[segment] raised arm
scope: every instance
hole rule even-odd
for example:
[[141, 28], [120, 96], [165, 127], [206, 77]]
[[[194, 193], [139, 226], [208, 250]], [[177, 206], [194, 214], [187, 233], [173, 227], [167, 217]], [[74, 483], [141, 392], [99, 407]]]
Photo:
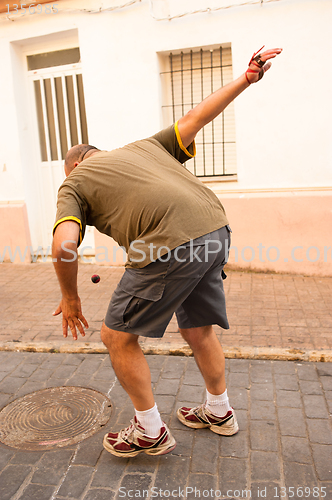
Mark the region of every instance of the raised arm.
[[52, 251], [53, 263], [59, 282], [62, 294], [62, 299], [59, 306], [53, 314], [54, 316], [62, 313], [63, 317], [62, 320], [63, 334], [66, 338], [68, 334], [68, 325], [75, 341], [77, 339], [77, 332], [76, 327], [80, 331], [81, 335], [85, 336], [83, 325], [88, 329], [88, 324], [82, 313], [80, 297], [78, 296], [77, 281], [78, 268], [77, 249], [77, 244], [80, 228], [78, 223], [70, 220], [61, 223], [56, 227], [53, 240]]
[[278, 48], [265, 51], [258, 55], [255, 53], [249, 63], [249, 67], [245, 73], [235, 80], [227, 85], [221, 88], [209, 96], [184, 116], [178, 122], [178, 128], [184, 147], [187, 148], [193, 141], [198, 131], [220, 114], [226, 107], [252, 83], [254, 83], [261, 79], [264, 73], [271, 67], [271, 62], [266, 62], [281, 53], [282, 49]]

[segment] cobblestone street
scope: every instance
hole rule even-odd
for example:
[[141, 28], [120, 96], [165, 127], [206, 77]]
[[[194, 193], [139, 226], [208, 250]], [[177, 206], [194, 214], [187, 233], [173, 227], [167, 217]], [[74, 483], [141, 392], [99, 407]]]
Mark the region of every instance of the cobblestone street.
[[1, 405], [33, 391], [54, 386], [82, 386], [108, 393], [114, 407], [112, 418], [101, 431], [77, 445], [46, 451], [23, 451], [0, 445], [0, 500], [47, 500], [52, 499], [99, 500], [147, 495], [148, 490], [151, 498], [178, 497], [181, 491], [189, 500], [200, 497], [211, 498], [236, 498], [250, 491], [253, 499], [262, 498], [266, 490], [266, 499], [281, 498], [300, 498], [302, 490], [304, 498], [332, 498], [332, 439], [331, 424], [332, 402], [332, 365], [328, 363], [305, 363], [274, 361], [227, 360], [227, 378], [230, 400], [236, 411], [240, 428], [239, 434], [231, 437], [218, 436], [207, 429], [195, 430], [188, 429], [177, 420], [175, 413], [178, 406], [199, 404], [204, 398], [204, 384], [192, 357], [146, 356], [151, 370], [156, 400], [164, 420], [169, 426], [177, 442], [176, 450], [160, 458], [140, 454], [132, 459], [116, 458], [102, 448], [103, 434], [111, 429], [116, 431], [128, 425], [134, 413], [131, 402], [115, 378], [107, 355], [97, 355], [0, 352]]

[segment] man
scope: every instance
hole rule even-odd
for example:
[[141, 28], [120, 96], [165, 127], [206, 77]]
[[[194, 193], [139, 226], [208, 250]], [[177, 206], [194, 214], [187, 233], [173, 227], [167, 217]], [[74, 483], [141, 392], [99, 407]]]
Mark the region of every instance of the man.
[[281, 53], [281, 49], [272, 49], [253, 56], [245, 73], [236, 80], [212, 94], [178, 121], [175, 125], [151, 137], [110, 152], [101, 151], [90, 145], [76, 145], [66, 154], [65, 171], [67, 178], [59, 189], [57, 214], [53, 243], [53, 258], [62, 293], [62, 299], [54, 315], [62, 313], [63, 336], [67, 337], [68, 325], [75, 340], [79, 331], [84, 337], [84, 327], [88, 328], [88, 323], [83, 315], [77, 289], [77, 248], [83, 238], [86, 224], [95, 225], [100, 231], [112, 237], [129, 252], [125, 272], [112, 297], [101, 332], [101, 338], [108, 349], [114, 370], [121, 384], [132, 400], [136, 415], [128, 428], [105, 436], [103, 446], [115, 456], [134, 456], [141, 452], [153, 455], [169, 453], [177, 445], [165, 423], [161, 420], [152, 392], [149, 368], [138, 342], [139, 335], [161, 338], [172, 316], [176, 312], [180, 332], [191, 348], [206, 385], [207, 398], [205, 403], [195, 408], [179, 408], [177, 414], [183, 424], [192, 428], [208, 428], [219, 435], [233, 435], [239, 430], [235, 414], [229, 403], [225, 380], [225, 362], [222, 348], [212, 328], [213, 323], [228, 328], [221, 274], [226, 261], [230, 242], [230, 230], [224, 210], [218, 198], [194, 176], [180, 164], [195, 155], [194, 138], [199, 130], [217, 116], [241, 93], [251, 84], [257, 82], [271, 65], [268, 61]]

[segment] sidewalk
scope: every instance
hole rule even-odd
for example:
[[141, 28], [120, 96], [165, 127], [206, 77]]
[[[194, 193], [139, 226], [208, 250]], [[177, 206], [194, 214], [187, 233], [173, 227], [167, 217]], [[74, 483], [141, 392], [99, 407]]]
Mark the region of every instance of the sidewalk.
[[240, 428], [239, 434], [231, 437], [218, 436], [207, 429], [191, 430], [182, 425], [174, 415], [178, 406], [199, 404], [204, 398], [204, 384], [192, 357], [148, 356], [156, 400], [163, 418], [169, 426], [177, 442], [175, 450], [169, 454], [158, 458], [141, 454], [132, 459], [118, 458], [105, 451], [102, 446], [103, 435], [107, 432], [125, 427], [133, 416], [133, 408], [129, 399], [116, 380], [107, 355], [99, 355], [0, 352], [0, 406], [39, 389], [62, 386], [83, 386], [108, 394], [114, 406], [111, 418], [99, 432], [78, 444], [46, 451], [25, 451], [0, 444], [0, 500], [100, 500], [140, 498], [205, 498], [209, 499], [226, 498], [235, 500], [239, 498], [266, 499], [283, 498], [332, 499], [332, 437], [331, 424], [332, 402], [332, 363], [309, 363], [226, 359], [227, 384], [231, 403], [236, 411]]
[[[0, 409], [26, 395], [46, 388], [67, 388], [92, 390], [113, 404], [110, 420], [101, 423], [101, 430], [86, 439], [66, 446], [34, 451], [7, 446], [3, 414], [0, 410], [0, 500], [101, 500], [142, 498], [233, 499], [243, 498], [262, 499], [332, 498], [332, 363], [323, 362], [309, 363], [303, 359], [331, 359], [332, 335], [332, 279], [229, 272], [225, 287], [231, 329], [219, 334], [227, 356], [266, 359], [226, 359], [226, 372], [228, 392], [239, 421], [240, 431], [235, 437], [221, 437], [208, 430], [189, 430], [177, 420], [175, 413], [179, 405], [193, 406], [204, 401], [204, 383], [188, 348], [181, 340], [174, 318], [163, 340], [142, 340], [144, 352], [157, 353], [146, 357], [151, 369], [152, 381], [159, 410], [177, 441], [177, 447], [169, 454], [159, 458], [142, 455], [130, 459], [116, 458], [103, 449], [102, 441], [104, 433], [128, 426], [133, 414], [132, 404], [116, 379], [103, 345], [100, 341], [99, 332], [110, 297], [124, 270], [80, 264], [79, 288], [85, 314], [90, 324], [86, 337], [77, 341], [61, 338], [61, 317], [53, 318], [52, 313], [60, 299], [59, 287], [51, 264], [38, 264], [23, 266], [0, 264]], [[45, 411], [45, 417], [36, 419], [35, 428], [48, 431], [49, 417], [59, 419], [61, 428], [71, 437], [71, 422], [90, 415], [91, 411], [76, 411], [77, 401], [74, 396], [63, 405], [55, 401]], [[17, 440], [29, 435], [29, 427], [16, 428], [22, 423], [19, 417], [8, 419]], [[89, 278], [96, 273], [101, 276], [101, 282], [95, 286]], [[299, 361], [275, 361], [278, 357], [290, 360], [295, 357]], [[92, 413], [93, 422], [99, 421]], [[13, 352], [18, 350], [39, 352]]]
[[[224, 283], [230, 328], [222, 333], [220, 328], [216, 327], [227, 357], [315, 360], [332, 360], [332, 278], [308, 277], [288, 275], [246, 273], [227, 271], [228, 276]], [[37, 263], [29, 265], [0, 264], [0, 349], [23, 350], [66, 350], [70, 352], [106, 352], [100, 340], [100, 329], [113, 291], [123, 272], [123, 268], [108, 268], [103, 266], [79, 264], [79, 288], [84, 314], [90, 326], [84, 338], [80, 337], [77, 342], [62, 337], [61, 317], [51, 317], [60, 300], [60, 290], [52, 264]], [[162, 340], [140, 338], [142, 346], [147, 353], [162, 353], [189, 354], [190, 350], [182, 340], [174, 316]], [[101, 278], [100, 284], [93, 284], [90, 279], [92, 274], [99, 274]]]

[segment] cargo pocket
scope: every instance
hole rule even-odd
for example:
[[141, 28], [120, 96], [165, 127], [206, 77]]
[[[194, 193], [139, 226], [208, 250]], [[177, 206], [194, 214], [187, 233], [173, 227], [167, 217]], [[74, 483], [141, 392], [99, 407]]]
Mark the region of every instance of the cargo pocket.
[[165, 283], [156, 281], [154, 276], [145, 275], [145, 276], [136, 274], [135, 271], [126, 270], [118, 286], [121, 291], [125, 293], [126, 297], [123, 304], [123, 323], [128, 327], [133, 327], [139, 325], [143, 317], [153, 305], [153, 304], [161, 299], [164, 293]]

